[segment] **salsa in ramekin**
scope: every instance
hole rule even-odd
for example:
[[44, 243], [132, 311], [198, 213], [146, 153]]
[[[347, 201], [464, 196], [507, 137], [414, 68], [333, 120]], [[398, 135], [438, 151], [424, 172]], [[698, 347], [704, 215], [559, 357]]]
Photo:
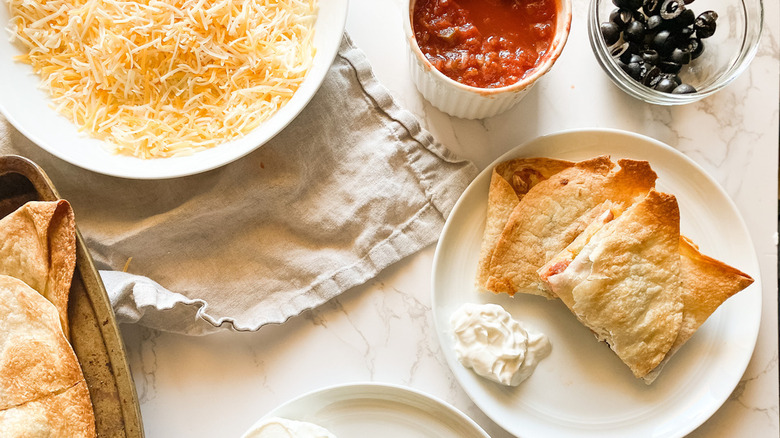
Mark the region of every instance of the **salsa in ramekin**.
[[415, 38], [420, 49], [430, 64], [446, 76], [462, 84], [479, 88], [501, 88], [517, 83], [529, 74], [539, 63], [550, 48], [556, 33], [557, 5], [555, 0], [417, 0], [414, 5], [412, 24]]

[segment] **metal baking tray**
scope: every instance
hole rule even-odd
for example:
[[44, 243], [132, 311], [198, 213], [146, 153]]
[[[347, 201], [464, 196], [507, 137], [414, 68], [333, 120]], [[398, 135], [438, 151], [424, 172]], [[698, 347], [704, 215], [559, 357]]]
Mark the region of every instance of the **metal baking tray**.
[[[144, 432], [136, 391], [127, 361], [125, 350], [108, 296], [90, 255], [77, 228], [76, 265], [69, 298], [68, 313], [72, 345], [81, 365], [91, 397], [95, 415], [97, 436], [103, 438], [143, 438]], [[41, 168], [28, 159], [13, 155], [0, 156], [0, 217], [4, 217], [29, 201], [51, 201], [61, 199], [52, 183]]]

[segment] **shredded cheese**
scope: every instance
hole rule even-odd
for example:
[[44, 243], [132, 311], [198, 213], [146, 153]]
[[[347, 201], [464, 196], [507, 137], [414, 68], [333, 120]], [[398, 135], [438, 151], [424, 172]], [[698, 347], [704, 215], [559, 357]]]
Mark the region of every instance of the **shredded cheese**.
[[11, 13], [10, 30], [13, 40], [23, 44], [29, 52], [16, 58], [29, 64], [41, 78], [42, 87], [51, 94], [56, 109], [71, 120], [82, 130], [113, 145], [117, 153], [143, 158], [161, 158], [193, 153], [245, 135], [270, 117], [289, 101], [301, 84], [314, 59], [313, 36], [317, 10], [316, 0], [7, 0]]

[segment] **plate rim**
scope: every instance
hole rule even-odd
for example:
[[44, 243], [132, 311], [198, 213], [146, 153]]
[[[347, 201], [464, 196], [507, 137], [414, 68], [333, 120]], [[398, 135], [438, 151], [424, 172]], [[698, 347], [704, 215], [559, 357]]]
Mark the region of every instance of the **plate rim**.
[[733, 200], [713, 176], [692, 159], [680, 151], [661, 141], [645, 135], [614, 128], [576, 128], [557, 131], [537, 136], [509, 149], [484, 168], [472, 181], [456, 202], [448, 216], [437, 243], [432, 261], [431, 288], [431, 301], [434, 323], [440, 348], [442, 348], [446, 363], [451, 370], [458, 384], [474, 404], [495, 423], [511, 434], [516, 435], [512, 426], [483, 407], [484, 403], [473, 395], [454, 368], [463, 366], [445, 352], [448, 342], [449, 328], [441, 326], [436, 310], [439, 306], [437, 296], [437, 272], [441, 263], [443, 238], [449, 231], [456, 216], [468, 196], [479, 185], [489, 181], [492, 170], [498, 163], [514, 158], [523, 157], [523, 150], [528, 149], [537, 143], [548, 141], [552, 138], [581, 135], [605, 135], [630, 137], [634, 140], [652, 144], [698, 170], [701, 176], [705, 178], [708, 184], [720, 194], [734, 212], [741, 231], [749, 237], [747, 243], [751, 269], [750, 275], [754, 277], [754, 283], [747, 287], [756, 290], [756, 296], [750, 304], [755, 308], [756, 316], [750, 329], [750, 337], [747, 341], [749, 353], [740, 358], [733, 369], [739, 371], [735, 380], [728, 383], [729, 393], [706, 405], [688, 425], [663, 436], [681, 437], [688, 434], [706, 422], [728, 399], [729, 394], [739, 383], [745, 372], [754, 353], [758, 337], [763, 303], [761, 299], [763, 286], [760, 274], [760, 266], [753, 241], [743, 217]]
[[[80, 146], [97, 148], [90, 150], [105, 155], [112, 163], [109, 168], [105, 168], [102, 162], [96, 162], [73, 156], [69, 149], [65, 150], [56, 147], [36, 133], [39, 128], [31, 129], [31, 123], [21, 121], [4, 101], [0, 98], [0, 113], [15, 129], [36, 146], [64, 161], [81, 168], [104, 175], [128, 179], [145, 180], [156, 180], [176, 178], [199, 174], [227, 165], [257, 150], [270, 141], [285, 129], [307, 107], [322, 85], [335, 59], [344, 38], [349, 7], [349, 0], [318, 0], [318, 20], [320, 20], [322, 8], [326, 6], [336, 26], [332, 26], [332, 38], [326, 41], [323, 48], [318, 48], [311, 67], [301, 86], [309, 88], [310, 92], [304, 95], [291, 106], [292, 100], [259, 126], [241, 137], [205, 150], [196, 152], [191, 155], [158, 159], [142, 159], [134, 157], [113, 154], [105, 151], [106, 144], [102, 141], [80, 132], [73, 138], [79, 143], [88, 143]], [[47, 117], [61, 118], [75, 129], [78, 128], [52, 108], [50, 95], [42, 96], [51, 112]], [[273, 122], [277, 127], [261, 135], [260, 126]], [[152, 164], [156, 162], [174, 162], [184, 162], [171, 169], [166, 165]], [[5, 65], [12, 66], [19, 63], [11, 59], [0, 59], [0, 66]], [[7, 35], [6, 26], [1, 26], [0, 34]], [[234, 149], [226, 152], [213, 152], [218, 149], [222, 151], [228, 148]], [[2, 6], [6, 15], [8, 14], [6, 6]], [[30, 68], [25, 65], [21, 65], [17, 68]], [[295, 93], [293, 99], [301, 94]], [[5, 41], [0, 44], [11, 44]], [[35, 75], [30, 70], [28, 74]], [[33, 92], [42, 90], [36, 88]]]
[[[344, 391], [351, 391], [357, 394], [364, 395], [361, 391], [373, 391], [372, 396], [378, 400], [391, 400], [389, 396], [393, 394], [400, 394], [405, 397], [421, 397], [435, 404], [438, 408], [456, 416], [484, 438], [491, 438], [476, 421], [448, 402], [440, 398], [413, 387], [399, 384], [373, 381], [358, 381], [330, 385], [304, 392], [280, 404], [266, 413], [257, 420], [242, 434], [242, 438], [246, 438], [248, 433], [262, 422], [277, 415], [284, 410], [307, 399], [320, 396], [325, 396], [329, 393]], [[377, 397], [381, 394], [387, 394], [387, 397]], [[284, 417], [293, 420], [297, 419]]]

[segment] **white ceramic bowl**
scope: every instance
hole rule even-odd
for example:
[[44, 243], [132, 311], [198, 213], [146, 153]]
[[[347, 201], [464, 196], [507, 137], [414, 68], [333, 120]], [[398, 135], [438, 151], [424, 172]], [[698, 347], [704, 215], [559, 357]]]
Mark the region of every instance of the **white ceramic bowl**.
[[43, 149], [68, 162], [89, 170], [113, 176], [138, 179], [157, 179], [177, 177], [194, 174], [219, 167], [235, 160], [253, 151], [271, 139], [291, 122], [308, 103], [319, 88], [336, 55], [341, 42], [346, 20], [348, 0], [321, 0], [315, 30], [314, 44], [316, 48], [316, 54], [310, 71], [299, 89], [290, 101], [271, 118], [243, 137], [188, 156], [146, 160], [132, 157], [113, 154], [103, 142], [78, 131], [75, 125], [50, 107], [51, 101], [49, 95], [38, 87], [40, 81], [29, 65], [14, 61], [13, 57], [22, 53], [19, 47], [11, 44], [6, 29], [9, 18], [9, 11], [4, 1], [0, 6], [0, 69], [0, 113], [23, 134]]
[[453, 116], [470, 119], [480, 119], [490, 117], [505, 111], [517, 104], [531, 88], [533, 84], [549, 70], [560, 55], [566, 43], [569, 34], [572, 16], [571, 0], [557, 0], [557, 14], [556, 33], [548, 52], [533, 72], [522, 80], [509, 86], [498, 88], [479, 88], [465, 85], [449, 78], [429, 63], [417, 44], [412, 27], [412, 17], [415, 0], [406, 0], [408, 15], [404, 18], [405, 36], [407, 41], [408, 55], [412, 79], [420, 93], [435, 107]]

